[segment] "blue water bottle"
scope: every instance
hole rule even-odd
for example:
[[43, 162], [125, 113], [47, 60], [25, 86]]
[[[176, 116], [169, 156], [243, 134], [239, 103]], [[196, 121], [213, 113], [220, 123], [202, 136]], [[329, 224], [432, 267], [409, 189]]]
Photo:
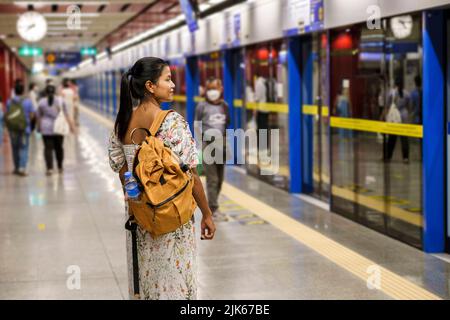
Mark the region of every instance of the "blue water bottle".
[[141, 192], [139, 189], [138, 183], [137, 182], [133, 176], [131, 172], [127, 171], [124, 175], [125, 183], [125, 189], [129, 199], [133, 201], [138, 201], [140, 200]]

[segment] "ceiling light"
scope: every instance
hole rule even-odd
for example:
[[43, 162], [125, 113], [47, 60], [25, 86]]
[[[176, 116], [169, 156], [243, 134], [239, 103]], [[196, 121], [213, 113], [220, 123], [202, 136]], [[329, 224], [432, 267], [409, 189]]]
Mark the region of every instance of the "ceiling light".
[[59, 5], [94, 5], [92, 6], [107, 5], [111, 3], [108, 1], [67, 1], [63, 0], [53, 1], [31, 1], [27, 0], [29, 1], [14, 1], [13, 4], [17, 6], [26, 7], [30, 4], [34, 6], [36, 8], [58, 4]]
[[[69, 14], [65, 13], [43, 13], [43, 16], [51, 18], [56, 18], [60, 17], [63, 18], [67, 18]], [[98, 17], [101, 15], [98, 13], [80, 13], [78, 14], [80, 18], [89, 17]]]
[[41, 62], [34, 62], [32, 68], [32, 73], [39, 73], [43, 71], [44, 69], [44, 64]]
[[202, 12], [210, 8], [211, 6], [211, 5], [207, 3], [203, 3], [199, 5], [199, 10]]
[[50, 27], [46, 30], [51, 31], [65, 31], [69, 32], [78, 31], [85, 31], [89, 29], [86, 27], [81, 27], [78, 29], [69, 29], [66, 27]]
[[221, 3], [225, 1], [226, 0], [209, 0], [208, 3], [212, 5], [216, 5]]
[[[47, 21], [47, 24], [50, 25], [67, 25], [67, 20], [65, 19], [63, 20], [55, 20]], [[83, 20], [82, 22], [81, 20], [81, 25], [88, 25], [92, 24], [93, 21], [89, 20]]]

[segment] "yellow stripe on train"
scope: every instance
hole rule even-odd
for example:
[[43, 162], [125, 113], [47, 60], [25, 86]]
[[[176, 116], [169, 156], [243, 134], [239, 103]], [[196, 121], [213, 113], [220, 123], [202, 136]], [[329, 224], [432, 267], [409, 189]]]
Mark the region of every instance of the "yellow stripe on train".
[[361, 119], [349, 118], [335, 117], [331, 117], [330, 126], [336, 128], [348, 129], [353, 130], [361, 131], [378, 133], [389, 134], [419, 138], [423, 138], [423, 129], [422, 125], [411, 124], [393, 123], [378, 121]]

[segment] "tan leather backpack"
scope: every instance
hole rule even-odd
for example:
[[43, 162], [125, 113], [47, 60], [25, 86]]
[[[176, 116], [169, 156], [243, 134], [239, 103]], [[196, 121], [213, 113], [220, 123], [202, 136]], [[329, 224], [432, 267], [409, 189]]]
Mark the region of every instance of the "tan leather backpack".
[[[141, 198], [139, 202], [129, 200], [130, 215], [133, 215], [138, 225], [149, 232], [153, 238], [174, 231], [182, 225], [186, 223], [191, 219], [196, 207], [196, 203], [192, 193], [194, 181], [192, 174], [188, 165], [181, 163], [178, 157], [160, 139], [156, 138], [156, 134], [168, 113], [173, 110], [159, 112], [152, 124], [150, 130], [144, 129], [148, 135], [139, 147], [136, 152], [133, 168], [133, 174], [139, 185], [141, 190]], [[136, 128], [130, 133], [133, 135]]]

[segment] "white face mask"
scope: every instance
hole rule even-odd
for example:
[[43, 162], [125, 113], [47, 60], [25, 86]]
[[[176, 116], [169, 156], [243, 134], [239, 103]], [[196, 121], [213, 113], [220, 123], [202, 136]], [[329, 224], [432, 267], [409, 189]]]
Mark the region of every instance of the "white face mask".
[[213, 89], [212, 90], [208, 90], [206, 93], [208, 100], [213, 101], [215, 101], [219, 99], [221, 95], [221, 92], [219, 90]]

